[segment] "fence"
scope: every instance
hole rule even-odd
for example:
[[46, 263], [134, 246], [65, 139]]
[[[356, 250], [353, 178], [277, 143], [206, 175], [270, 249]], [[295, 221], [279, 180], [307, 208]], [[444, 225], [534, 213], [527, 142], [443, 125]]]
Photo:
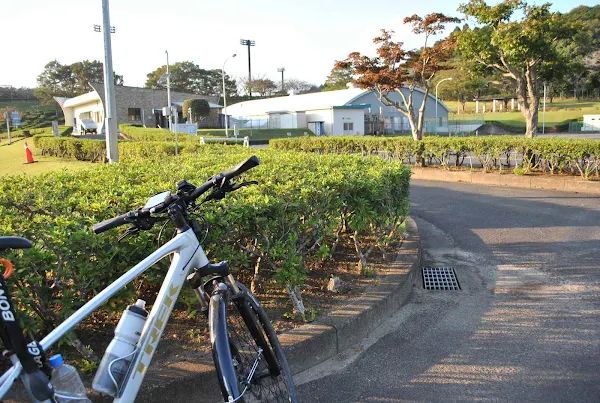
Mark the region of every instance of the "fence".
[[[424, 133], [429, 134], [434, 134], [456, 136], [476, 134], [477, 130], [486, 123], [482, 119], [466, 120], [446, 120], [442, 118], [442, 120], [433, 118], [425, 118], [423, 126]], [[382, 120], [377, 116], [371, 116], [365, 115], [365, 129], [364, 133], [368, 135], [393, 135], [412, 134], [412, 129], [408, 120], [394, 117]]]

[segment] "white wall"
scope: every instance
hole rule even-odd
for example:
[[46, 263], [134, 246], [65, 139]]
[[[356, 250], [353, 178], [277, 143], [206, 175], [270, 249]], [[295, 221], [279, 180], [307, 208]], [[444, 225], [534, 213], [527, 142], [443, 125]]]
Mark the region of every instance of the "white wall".
[[307, 128], [306, 112], [297, 112], [297, 128]]
[[71, 108], [65, 108], [69, 112], [65, 111], [65, 125], [71, 126], [74, 122], [73, 119], [77, 119], [77, 130], [81, 119], [81, 115], [91, 114], [89, 118], [96, 122], [100, 125], [103, 119], [103, 108], [102, 104], [100, 100], [94, 101], [78, 105]]
[[[333, 135], [364, 135], [364, 109], [334, 109], [334, 124]], [[353, 131], [349, 132], [344, 130], [344, 123], [353, 123]]]
[[306, 110], [306, 120], [307, 124], [313, 122], [324, 122], [323, 127], [324, 134], [331, 135], [334, 131], [333, 124], [334, 116], [333, 118], [334, 113], [332, 109], [323, 109], [319, 110]]

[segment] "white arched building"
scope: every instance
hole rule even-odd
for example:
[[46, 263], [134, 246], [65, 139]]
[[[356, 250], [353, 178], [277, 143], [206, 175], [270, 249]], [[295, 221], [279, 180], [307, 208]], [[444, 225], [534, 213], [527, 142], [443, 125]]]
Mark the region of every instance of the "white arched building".
[[[307, 128], [317, 135], [362, 135], [366, 134], [411, 132], [407, 117], [393, 107], [383, 105], [378, 99], [377, 94], [373, 91], [356, 88], [349, 89], [245, 101], [228, 106], [227, 111], [230, 121], [236, 122], [242, 127], [285, 128]], [[429, 94], [426, 105], [425, 118], [425, 132], [447, 132], [449, 109], [439, 100]], [[418, 88], [413, 91], [413, 105], [417, 114], [425, 92]], [[397, 93], [389, 93], [388, 97], [393, 101], [402, 104], [402, 96]], [[403, 92], [408, 99], [408, 88], [402, 88]], [[436, 122], [436, 103], [438, 118]]]

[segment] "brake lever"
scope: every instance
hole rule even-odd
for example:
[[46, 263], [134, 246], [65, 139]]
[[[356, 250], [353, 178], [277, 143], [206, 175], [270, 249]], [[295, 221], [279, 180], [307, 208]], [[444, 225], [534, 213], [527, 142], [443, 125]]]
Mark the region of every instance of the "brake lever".
[[140, 228], [136, 226], [134, 226], [129, 228], [128, 228], [126, 232], [118, 238], [118, 242], [120, 242], [127, 237], [131, 235], [133, 235], [139, 232], [140, 230]]
[[249, 181], [247, 182], [243, 182], [237, 185], [232, 186], [230, 190], [230, 191], [234, 191], [239, 189], [239, 188], [251, 185], [258, 185], [258, 182], [256, 181]]

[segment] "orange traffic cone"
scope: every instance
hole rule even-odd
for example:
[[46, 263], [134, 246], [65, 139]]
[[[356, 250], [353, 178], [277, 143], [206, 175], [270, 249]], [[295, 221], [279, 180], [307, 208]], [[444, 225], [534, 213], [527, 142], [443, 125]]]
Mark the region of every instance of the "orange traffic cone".
[[26, 141], [24, 145], [25, 149], [26, 156], [26, 160], [25, 164], [28, 164], [36, 162], [33, 157], [32, 152], [27, 143]]

